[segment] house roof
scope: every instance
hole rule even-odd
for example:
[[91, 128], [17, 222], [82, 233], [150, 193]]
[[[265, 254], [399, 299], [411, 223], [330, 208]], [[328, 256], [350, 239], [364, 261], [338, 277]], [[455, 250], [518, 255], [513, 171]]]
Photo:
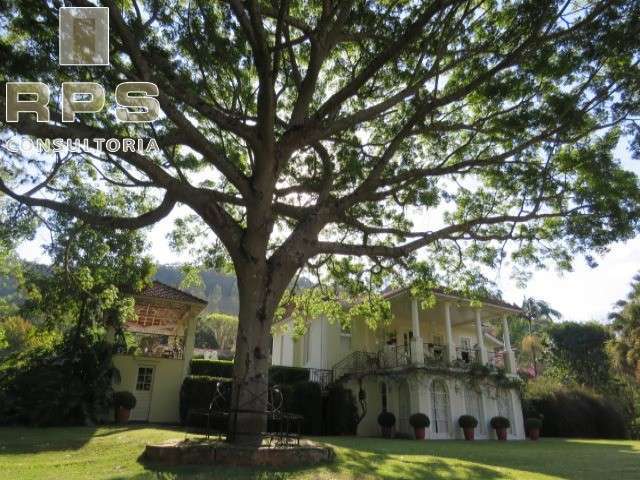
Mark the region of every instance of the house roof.
[[[518, 306], [494, 297], [483, 297], [478, 299], [480, 301], [488, 305], [520, 312], [523, 310]], [[458, 292], [446, 289], [442, 287], [435, 287], [431, 289], [435, 295], [451, 297], [461, 300], [469, 300], [468, 295]], [[384, 298], [389, 299], [408, 292], [411, 287], [404, 287], [397, 289], [391, 290], [383, 294]]]
[[209, 302], [193, 295], [189, 293], [158, 281], [154, 280], [151, 285], [142, 290], [138, 295], [138, 296], [150, 298], [156, 298], [175, 301], [205, 305]]

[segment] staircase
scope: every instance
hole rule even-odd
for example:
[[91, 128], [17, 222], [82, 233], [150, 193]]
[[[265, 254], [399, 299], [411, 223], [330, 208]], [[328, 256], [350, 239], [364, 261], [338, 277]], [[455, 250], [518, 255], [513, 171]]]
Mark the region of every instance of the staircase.
[[332, 367], [334, 382], [338, 382], [351, 375], [361, 375], [374, 372], [380, 369], [379, 354], [362, 351], [354, 351]]

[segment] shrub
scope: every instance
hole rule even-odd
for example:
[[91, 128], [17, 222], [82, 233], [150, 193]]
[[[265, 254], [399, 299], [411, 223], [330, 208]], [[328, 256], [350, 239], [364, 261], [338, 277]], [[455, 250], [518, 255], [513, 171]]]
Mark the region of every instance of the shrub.
[[410, 416], [409, 421], [410, 425], [414, 428], [428, 428], [430, 425], [430, 420], [428, 416], [422, 413], [415, 413]]
[[490, 420], [490, 424], [493, 429], [506, 429], [510, 427], [510, 421], [508, 418], [501, 416], [495, 416]]
[[474, 416], [470, 415], [463, 415], [459, 417], [458, 423], [461, 428], [465, 429], [469, 429], [476, 428], [478, 425], [478, 421]]
[[273, 366], [269, 370], [269, 383], [273, 385], [279, 385], [294, 384], [302, 382], [307, 382], [309, 379], [309, 370], [305, 368], [297, 367]]
[[132, 410], [136, 405], [137, 401], [135, 396], [131, 392], [127, 391], [118, 391], [113, 394], [113, 404], [115, 408], [121, 407], [128, 410]]
[[345, 388], [341, 385], [333, 385], [329, 387], [324, 406], [323, 431], [325, 435], [343, 435], [348, 434], [352, 435], [356, 433], [358, 422], [358, 409], [353, 392]]
[[396, 419], [393, 413], [386, 411], [382, 411], [379, 415], [377, 419], [379, 425], [384, 428], [391, 428], [395, 425], [396, 421]]
[[0, 406], [0, 423], [11, 424], [25, 424], [39, 426], [70, 425], [80, 425], [98, 422], [99, 416], [108, 410], [112, 397], [112, 380], [115, 370], [111, 362], [112, 347], [95, 332], [83, 332], [76, 336], [74, 331], [72, 335], [44, 344], [29, 348], [5, 358], [0, 366], [0, 391], [2, 395]]
[[542, 425], [542, 420], [539, 418], [532, 417], [534, 418], [527, 418], [525, 422], [525, 427], [527, 431], [534, 429], [541, 429]]
[[586, 388], [544, 384], [536, 381], [527, 386], [523, 403], [524, 412], [526, 417], [544, 417], [544, 433], [546, 437], [601, 438], [626, 438], [628, 434], [626, 419], [621, 407], [612, 399], [596, 393]]
[[232, 378], [233, 370], [233, 361], [217, 360], [192, 359], [190, 363], [190, 375], [228, 378]]

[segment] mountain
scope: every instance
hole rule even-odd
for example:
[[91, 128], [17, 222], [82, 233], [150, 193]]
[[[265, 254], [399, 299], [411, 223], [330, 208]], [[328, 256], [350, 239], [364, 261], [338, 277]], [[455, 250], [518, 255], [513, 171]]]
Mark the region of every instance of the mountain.
[[228, 275], [209, 270], [201, 272], [202, 284], [200, 287], [185, 287], [181, 285], [184, 275], [179, 266], [171, 265], [158, 265], [155, 277], [156, 280], [186, 291], [203, 299], [208, 301], [207, 312], [220, 312], [233, 315], [237, 315], [239, 310], [239, 299], [236, 278], [232, 275]]

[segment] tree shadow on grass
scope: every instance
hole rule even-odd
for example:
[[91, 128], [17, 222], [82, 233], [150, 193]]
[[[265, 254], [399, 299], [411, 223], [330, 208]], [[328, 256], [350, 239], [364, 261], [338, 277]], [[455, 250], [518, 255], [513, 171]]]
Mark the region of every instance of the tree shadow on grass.
[[283, 469], [274, 469], [241, 467], [195, 466], [169, 467], [144, 463], [147, 471], [134, 477], [121, 477], [116, 480], [142, 480], [146, 479], [163, 480], [189, 479], [194, 480], [226, 480], [230, 479], [245, 480], [284, 480], [301, 477], [311, 480], [325, 480], [338, 479], [342, 480], [413, 479], [427, 480], [434, 479], [480, 479], [493, 480], [504, 478], [498, 471], [480, 465], [464, 464], [452, 465], [443, 460], [435, 458], [427, 462], [415, 461], [411, 457], [401, 458], [392, 454], [373, 453], [369, 451], [361, 451], [352, 447], [348, 450], [341, 450], [335, 462], [311, 467]]
[[603, 480], [607, 479], [626, 480], [638, 480], [640, 476], [640, 445], [622, 441], [590, 441], [555, 439], [546, 439], [539, 442], [517, 441], [504, 443], [492, 441], [482, 442], [444, 441], [432, 442], [383, 441], [379, 439], [341, 438], [317, 439], [337, 448], [337, 459], [334, 463], [316, 467], [280, 470], [218, 467], [214, 466], [166, 468], [147, 464], [147, 472], [136, 477], [135, 480], [152, 479], [162, 480], [199, 479], [283, 480], [300, 476], [306, 479], [321, 480], [339, 479], [344, 480], [387, 480], [476, 479], [493, 480], [507, 478], [536, 478], [540, 475], [569, 480]]
[[50, 451], [79, 450], [87, 444], [91, 439], [120, 434], [147, 427], [143, 425], [132, 425], [130, 426], [114, 426], [108, 429], [99, 429], [95, 426], [89, 427], [49, 427], [45, 428], [29, 427], [0, 427], [0, 454], [4, 455], [21, 454], [30, 454]]
[[[468, 442], [460, 441], [403, 442], [395, 440], [363, 439], [357, 442], [357, 452], [363, 453], [367, 452], [375, 458], [381, 455], [392, 455], [396, 461], [393, 465], [394, 470], [405, 468], [408, 464], [417, 463], [411, 471], [419, 471], [424, 466], [431, 465], [431, 459], [442, 459], [456, 462], [456, 473], [459, 467], [477, 470], [465, 478], [503, 478], [505, 473], [495, 476], [501, 470], [510, 469], [515, 477], [527, 474], [542, 474], [569, 480], [640, 479], [640, 444], [623, 441], [600, 440], [596, 441], [569, 439], [544, 439], [538, 442], [524, 441], [499, 442], [493, 441]], [[325, 440], [328, 444], [338, 447], [353, 448], [353, 439], [333, 438]], [[415, 478], [452, 478], [437, 470], [428, 469], [424, 477]], [[401, 477], [383, 475], [379, 478], [405, 478]], [[344, 458], [348, 458], [352, 451], [347, 449]]]
[[97, 427], [50, 427], [46, 428], [24, 427], [0, 427], [0, 454], [4, 455], [21, 454], [29, 454], [47, 451], [72, 450], [80, 449], [96, 435]]

